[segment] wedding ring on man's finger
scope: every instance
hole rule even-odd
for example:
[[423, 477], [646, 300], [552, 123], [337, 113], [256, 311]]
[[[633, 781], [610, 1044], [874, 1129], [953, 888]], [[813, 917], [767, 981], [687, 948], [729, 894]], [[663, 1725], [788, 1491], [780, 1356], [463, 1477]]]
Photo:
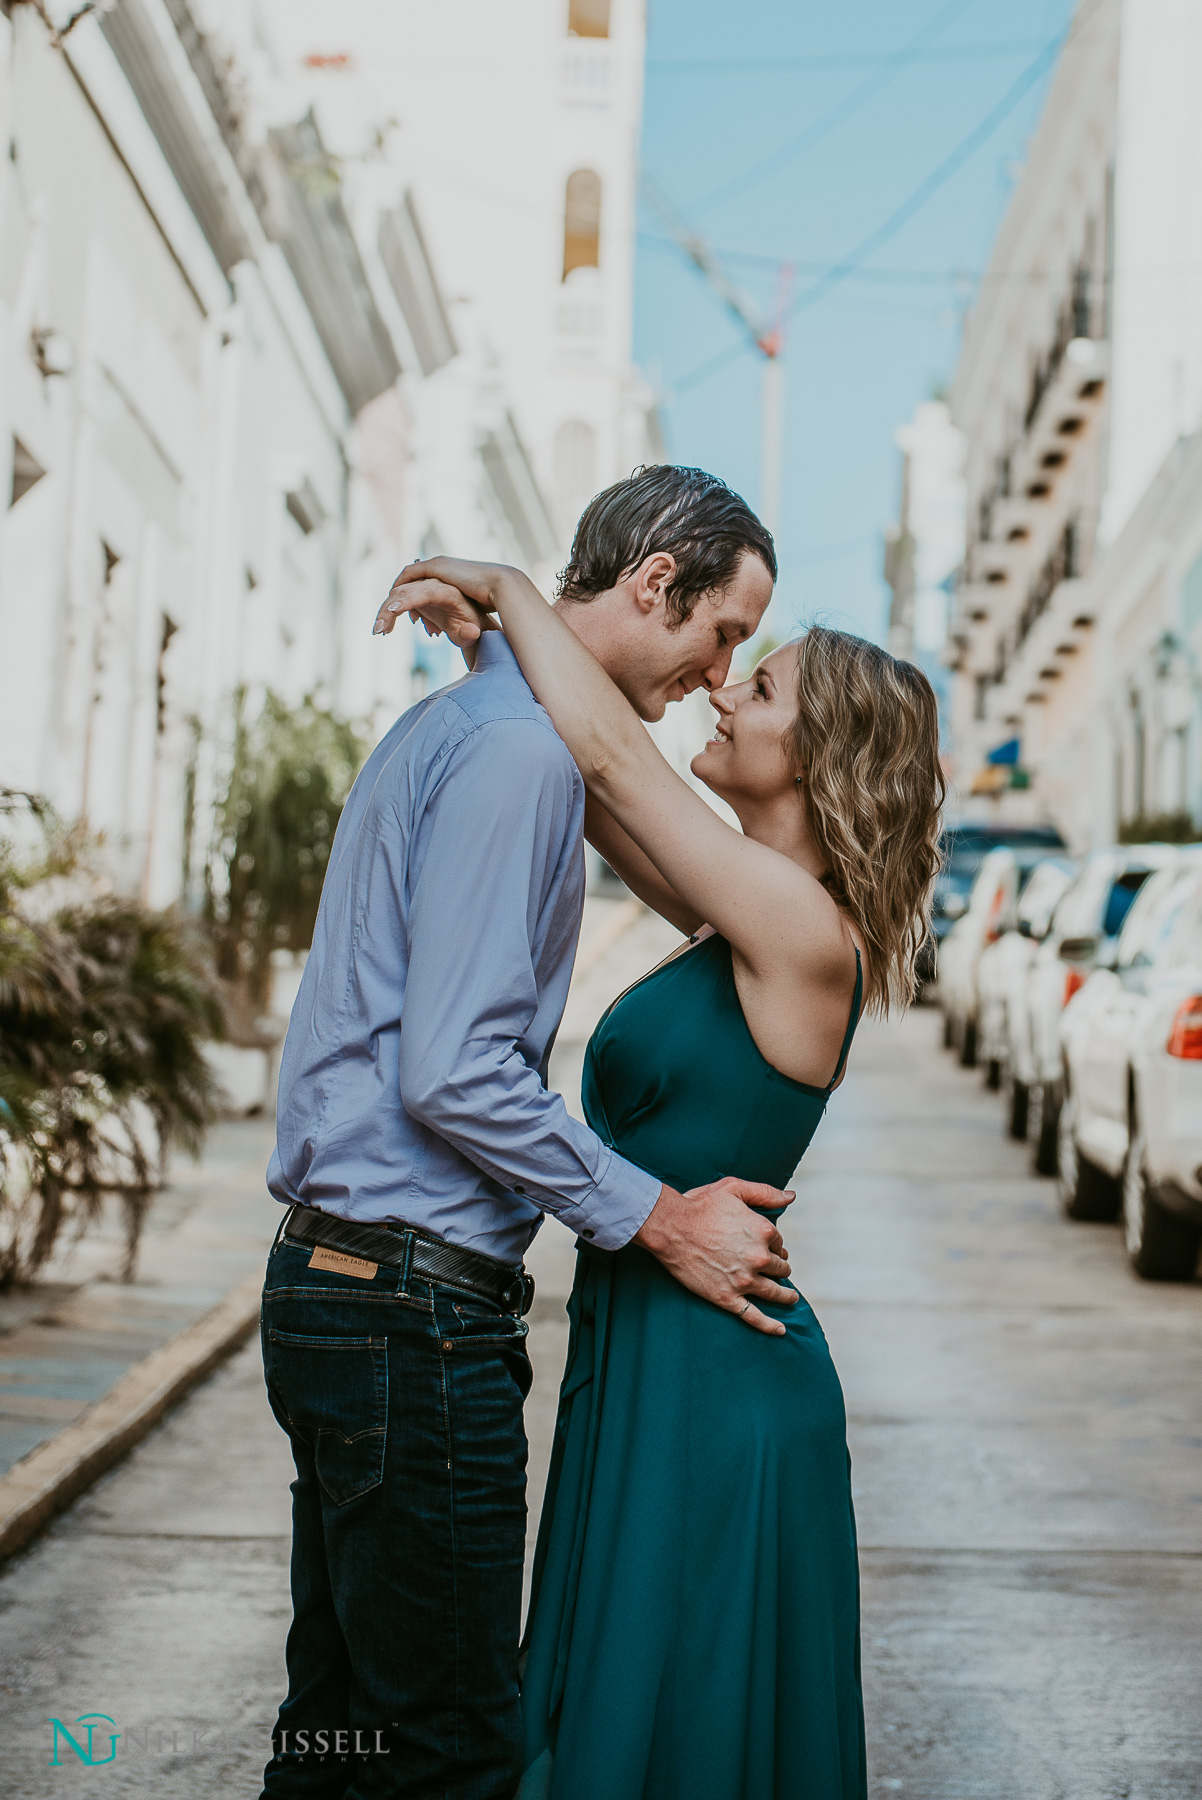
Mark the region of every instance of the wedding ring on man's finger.
[[744, 1316], [751, 1304], [750, 1296], [746, 1296], [743, 1305], [740, 1311], [739, 1317]]

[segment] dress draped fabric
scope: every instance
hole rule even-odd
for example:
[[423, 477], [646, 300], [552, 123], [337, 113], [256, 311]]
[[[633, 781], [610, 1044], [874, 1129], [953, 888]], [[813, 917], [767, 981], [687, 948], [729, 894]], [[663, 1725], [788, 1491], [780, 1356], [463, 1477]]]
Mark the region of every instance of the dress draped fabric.
[[[521, 1656], [525, 1746], [518, 1800], [865, 1800], [866, 1784], [859, 1648], [859, 1587], [843, 1396], [821, 1327], [807, 1302], [761, 1308], [787, 1324], [784, 1338], [763, 1335], [683, 1289], [638, 1245], [604, 1253], [581, 1240], [569, 1311], [570, 1338]], [[589, 1124], [626, 1157], [683, 1191], [731, 1173], [785, 1187], [813, 1134], [832, 1090], [795, 1082], [769, 1066], [753, 1041], [737, 997], [729, 944], [715, 934], [652, 972], [611, 1007], [590, 1042], [582, 1090]], [[858, 953], [856, 989], [837, 1079], [858, 1017], [862, 989]]]

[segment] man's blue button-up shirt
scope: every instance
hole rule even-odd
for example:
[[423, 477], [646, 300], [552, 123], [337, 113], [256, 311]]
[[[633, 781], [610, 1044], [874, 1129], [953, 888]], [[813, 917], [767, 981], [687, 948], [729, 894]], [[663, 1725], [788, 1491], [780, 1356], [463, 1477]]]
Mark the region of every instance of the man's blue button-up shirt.
[[660, 1183], [598, 1140], [545, 1085], [550, 1051], [566, 1000], [583, 909], [583, 785], [571, 757], [535, 699], [501, 633], [482, 638], [474, 672], [406, 712], [369, 757], [344, 808], [331, 853], [314, 938], [287, 1034], [280, 1074], [276, 1146], [267, 1179], [274, 1196], [362, 1222], [406, 1221], [516, 1266], [547, 1210], [601, 1248], [618, 1249], [638, 1231], [659, 1195]]

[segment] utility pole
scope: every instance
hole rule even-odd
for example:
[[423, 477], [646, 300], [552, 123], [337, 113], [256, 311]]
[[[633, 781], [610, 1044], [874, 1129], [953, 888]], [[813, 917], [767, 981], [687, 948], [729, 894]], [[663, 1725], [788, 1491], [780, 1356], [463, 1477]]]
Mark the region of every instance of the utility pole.
[[785, 325], [794, 276], [793, 264], [781, 263], [773, 321], [766, 320], [752, 299], [733, 283], [704, 239], [690, 230], [652, 178], [644, 173], [641, 178], [641, 192], [670, 238], [746, 332], [763, 359], [761, 418], [760, 517], [774, 534], [779, 524], [783, 449]]

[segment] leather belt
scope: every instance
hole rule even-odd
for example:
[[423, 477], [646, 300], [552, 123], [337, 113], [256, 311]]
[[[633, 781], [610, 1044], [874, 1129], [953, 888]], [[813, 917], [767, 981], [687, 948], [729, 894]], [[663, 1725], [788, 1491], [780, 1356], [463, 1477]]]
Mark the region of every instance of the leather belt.
[[391, 1266], [408, 1266], [409, 1272], [439, 1283], [464, 1288], [490, 1301], [503, 1311], [523, 1316], [529, 1311], [534, 1295], [534, 1279], [522, 1268], [517, 1269], [485, 1254], [457, 1246], [405, 1223], [367, 1225], [333, 1216], [311, 1207], [292, 1206], [284, 1221], [284, 1237], [303, 1243], [323, 1246]]

